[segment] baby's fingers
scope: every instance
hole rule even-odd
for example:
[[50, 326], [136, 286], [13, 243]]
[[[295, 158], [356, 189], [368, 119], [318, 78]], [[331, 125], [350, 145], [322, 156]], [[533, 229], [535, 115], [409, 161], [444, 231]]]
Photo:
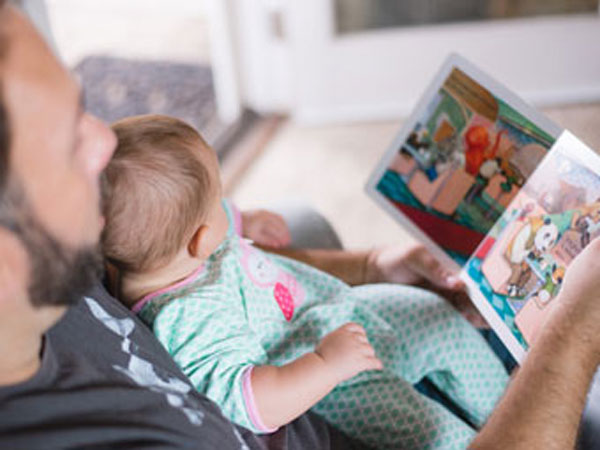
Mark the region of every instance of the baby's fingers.
[[359, 324], [354, 322], [348, 322], [340, 328], [347, 332], [350, 332], [358, 335], [362, 335], [366, 336], [366, 332], [364, 328]]
[[363, 358], [361, 366], [361, 371], [372, 370], [382, 370], [383, 368], [383, 364], [380, 359], [375, 356], [371, 356], [373, 357], [367, 357]]
[[368, 341], [366, 335], [354, 335], [358, 342], [358, 346], [356, 347], [359, 358], [368, 364], [364, 370], [377, 369], [381, 369], [381, 361], [377, 358], [376, 353], [374, 348]]
[[[373, 347], [371, 346], [367, 340], [364, 340], [364, 342], [361, 342], [360, 345], [359, 350], [362, 355], [366, 357], [375, 357], [375, 351]], [[362, 341], [362, 337], [361, 340]]]

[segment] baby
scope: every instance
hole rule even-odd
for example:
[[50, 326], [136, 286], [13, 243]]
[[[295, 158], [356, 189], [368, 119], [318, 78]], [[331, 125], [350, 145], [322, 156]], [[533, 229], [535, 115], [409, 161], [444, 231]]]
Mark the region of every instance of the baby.
[[[258, 433], [269, 433], [311, 409], [348, 434], [378, 448], [465, 448], [499, 399], [509, 376], [475, 329], [442, 298], [426, 290], [399, 284], [364, 284], [353, 288], [341, 279], [300, 262], [260, 250], [241, 236], [244, 218], [232, 204], [222, 199], [218, 164], [215, 154], [194, 129], [177, 119], [153, 115], [125, 119], [112, 126], [120, 143], [106, 171], [104, 250], [107, 259], [119, 269], [121, 282], [118, 297], [148, 324], [197, 389], [219, 404], [227, 418]], [[406, 279], [398, 274], [407, 268], [384, 257], [374, 263], [370, 257], [357, 262], [362, 279], [345, 278], [350, 282], [365, 281], [374, 270], [384, 280]], [[415, 390], [413, 386], [425, 377], [465, 412], [462, 418]], [[274, 218], [268, 214], [257, 222], [277, 237], [264, 244], [285, 245], [289, 239], [283, 225], [264, 225]], [[314, 251], [310, 261], [324, 267], [327, 251]], [[415, 276], [428, 270], [426, 264], [415, 269]], [[354, 262], [350, 252], [341, 260]], [[339, 267], [333, 273], [345, 274]]]

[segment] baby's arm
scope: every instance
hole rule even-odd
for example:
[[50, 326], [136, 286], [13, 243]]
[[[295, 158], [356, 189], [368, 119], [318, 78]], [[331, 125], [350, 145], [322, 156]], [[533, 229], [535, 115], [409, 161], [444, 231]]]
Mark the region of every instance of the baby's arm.
[[381, 369], [382, 365], [368, 341], [364, 329], [358, 324], [348, 323], [324, 337], [313, 353], [309, 353], [284, 366], [258, 366], [253, 369], [251, 381], [256, 406], [264, 424], [269, 428], [275, 428], [290, 422], [313, 406], [339, 383], [352, 377], [363, 371]]

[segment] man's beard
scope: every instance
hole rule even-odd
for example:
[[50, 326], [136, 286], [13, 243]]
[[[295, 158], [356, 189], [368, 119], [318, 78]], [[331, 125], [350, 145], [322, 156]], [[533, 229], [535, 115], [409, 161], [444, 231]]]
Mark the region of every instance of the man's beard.
[[11, 183], [0, 202], [0, 224], [13, 232], [25, 247], [29, 260], [28, 294], [32, 305], [36, 307], [48, 306], [73, 305], [99, 280], [102, 274], [103, 265], [99, 245], [83, 246], [76, 248], [71, 248], [57, 240], [37, 219], [33, 210], [26, 200], [22, 187], [15, 183]]

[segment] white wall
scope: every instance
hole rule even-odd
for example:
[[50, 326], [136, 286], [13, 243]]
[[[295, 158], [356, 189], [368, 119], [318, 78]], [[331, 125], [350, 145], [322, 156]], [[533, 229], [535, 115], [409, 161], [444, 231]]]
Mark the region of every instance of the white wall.
[[[243, 97], [248, 104], [260, 111], [276, 111], [287, 112], [300, 122], [315, 123], [396, 118], [408, 113], [449, 52], [458, 52], [528, 101], [541, 105], [600, 100], [600, 60], [598, 46], [600, 39], [600, 21], [597, 15], [522, 19], [396, 29], [336, 36], [333, 30], [333, 8], [330, 0], [236, 0], [240, 7], [239, 28], [242, 59], [241, 69]], [[269, 16], [279, 9], [285, 28], [284, 39], [279, 39], [270, 31]]]

